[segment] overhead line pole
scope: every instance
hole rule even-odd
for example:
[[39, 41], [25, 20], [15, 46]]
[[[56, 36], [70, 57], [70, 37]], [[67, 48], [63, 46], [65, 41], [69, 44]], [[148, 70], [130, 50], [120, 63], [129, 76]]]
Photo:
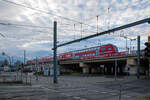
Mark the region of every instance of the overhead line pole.
[[26, 50], [24, 50], [24, 66], [26, 63]]
[[140, 36], [137, 36], [137, 45], [138, 43], [137, 48], [138, 48], [137, 53], [138, 53], [137, 56], [137, 77], [139, 80], [140, 76]]
[[57, 23], [58, 22], [54, 21], [54, 38], [53, 36], [54, 40], [53, 44], [54, 50], [53, 48], [54, 52], [53, 50], [54, 62], [54, 76], [53, 81], [54, 83], [58, 83], [57, 78]]
[[128, 24], [118, 27], [111, 29], [109, 29], [109, 30], [98, 33], [88, 36], [78, 39], [68, 42], [61, 44], [57, 45], [57, 47], [59, 47], [63, 46], [77, 42], [91, 38], [102, 35], [106, 34], [117, 31], [131, 27], [142, 24], [148, 22], [149, 23], [150, 22], [150, 18], [146, 18], [146, 19], [141, 20]]

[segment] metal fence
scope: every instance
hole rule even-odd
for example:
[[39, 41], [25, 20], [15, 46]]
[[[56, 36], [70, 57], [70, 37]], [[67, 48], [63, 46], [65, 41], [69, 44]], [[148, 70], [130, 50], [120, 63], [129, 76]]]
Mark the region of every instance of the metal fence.
[[0, 72], [0, 83], [18, 83], [16, 82], [26, 84], [31, 84], [31, 75], [26, 74], [28, 73], [14, 72]]

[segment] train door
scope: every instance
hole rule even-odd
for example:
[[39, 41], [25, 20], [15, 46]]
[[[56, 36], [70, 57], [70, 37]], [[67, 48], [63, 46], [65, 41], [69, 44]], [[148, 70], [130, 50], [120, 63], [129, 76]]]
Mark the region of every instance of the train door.
[[100, 56], [101, 55], [105, 54], [106, 50], [106, 46], [101, 46], [99, 52], [100, 52]]

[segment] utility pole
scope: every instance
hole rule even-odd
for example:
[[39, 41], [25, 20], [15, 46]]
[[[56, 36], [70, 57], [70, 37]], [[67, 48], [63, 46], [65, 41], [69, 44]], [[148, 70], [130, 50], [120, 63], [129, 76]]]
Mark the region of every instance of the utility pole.
[[[54, 40], [53, 43], [53, 47], [54, 53], [53, 51], [54, 55], [54, 63], [53, 61], [54, 65], [54, 77], [53, 81], [54, 83], [58, 83], [57, 78], [57, 23], [58, 22], [54, 21], [54, 38], [53, 36]], [[82, 24], [81, 23], [81, 25], [82, 25]]]
[[126, 49], [128, 52], [127, 40], [127, 35], [126, 38]]
[[148, 59], [149, 63], [148, 74], [149, 77], [150, 75], [150, 58]]
[[12, 66], [14, 66], [14, 57], [12, 55]]
[[145, 47], [144, 52], [145, 52], [144, 55], [147, 60], [148, 60], [149, 66], [147, 72], [147, 76], [150, 76], [150, 36], [148, 36], [148, 42], [145, 42], [146, 49]]
[[24, 50], [24, 66], [26, 63], [26, 50]]
[[[81, 25], [81, 39], [82, 37], [82, 32], [83, 34], [82, 27], [82, 23], [80, 23]], [[57, 27], [57, 26], [56, 25], [56, 27]]]
[[140, 76], [140, 36], [137, 36], [137, 46], [138, 50], [136, 51], [138, 51], [137, 58], [137, 77], [139, 80]]
[[38, 58], [36, 56], [36, 80], [38, 80]]
[[98, 17], [100, 16], [97, 16], [97, 34], [98, 32]]

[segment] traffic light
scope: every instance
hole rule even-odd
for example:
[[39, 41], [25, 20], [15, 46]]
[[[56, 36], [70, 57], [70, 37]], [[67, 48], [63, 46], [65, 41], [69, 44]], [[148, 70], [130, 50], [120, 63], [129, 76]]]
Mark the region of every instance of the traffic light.
[[150, 57], [150, 42], [145, 42], [145, 45], [146, 47], [144, 51], [145, 51], [145, 55], [146, 57]]

